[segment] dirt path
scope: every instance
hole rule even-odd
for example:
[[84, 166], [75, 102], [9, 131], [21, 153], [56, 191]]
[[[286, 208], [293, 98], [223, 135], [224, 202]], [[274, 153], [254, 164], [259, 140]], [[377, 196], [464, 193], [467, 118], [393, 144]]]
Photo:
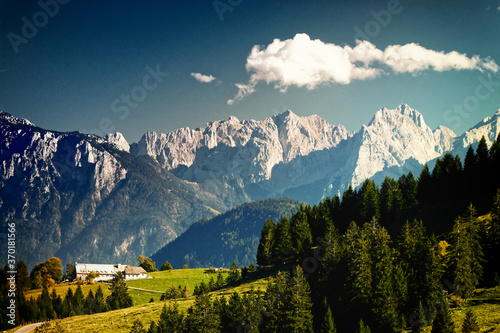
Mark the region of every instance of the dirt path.
[[164, 292], [162, 291], [152, 290], [139, 288], [127, 286], [128, 288], [129, 289], [142, 291], [155, 293], [159, 293], [163, 294]]
[[41, 323], [37, 323], [28, 325], [23, 327], [16, 331], [14, 332], [19, 333], [26, 333], [34, 331], [37, 327], [42, 325], [43, 323], [42, 321]]

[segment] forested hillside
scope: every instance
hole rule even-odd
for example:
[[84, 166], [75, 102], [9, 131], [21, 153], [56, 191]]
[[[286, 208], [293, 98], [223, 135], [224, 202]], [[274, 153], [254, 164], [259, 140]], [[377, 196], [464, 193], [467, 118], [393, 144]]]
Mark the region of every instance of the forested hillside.
[[283, 216], [289, 217], [299, 209], [300, 202], [286, 198], [270, 199], [243, 204], [223, 214], [195, 223], [179, 237], [152, 256], [153, 260], [159, 265], [168, 260], [175, 268], [181, 268], [185, 264], [192, 268], [199, 267], [229, 267], [234, 260], [239, 266], [250, 265], [251, 261], [255, 261], [255, 255], [259, 241], [260, 233], [266, 219], [279, 219]]
[[[477, 286], [499, 285], [500, 263], [498, 256], [500, 248], [500, 135], [489, 151], [483, 138], [475, 151], [470, 148], [463, 165], [458, 157], [447, 154], [438, 160], [432, 172], [425, 166], [417, 180], [411, 173], [397, 180], [386, 178], [380, 188], [368, 179], [359, 191], [348, 190], [342, 196], [324, 200], [317, 205], [304, 207], [290, 219], [282, 218], [279, 222], [267, 221], [262, 231], [257, 258], [260, 267], [286, 262], [301, 265], [307, 274], [311, 292], [312, 311], [303, 313], [313, 313], [315, 331], [319, 332], [326, 313], [331, 310], [339, 332], [354, 332], [358, 326], [369, 326], [373, 332], [391, 332], [410, 327], [417, 333], [433, 322], [432, 332], [449, 332], [452, 326], [448, 306], [462, 306], [472, 297]], [[445, 217], [459, 210], [453, 219], [416, 219], [409, 216], [423, 216], [451, 208], [450, 202], [454, 203], [452, 211], [438, 214]], [[396, 233], [395, 227], [401, 217], [409, 217]], [[385, 226], [392, 226], [391, 235]], [[478, 208], [484, 215], [479, 217]]]

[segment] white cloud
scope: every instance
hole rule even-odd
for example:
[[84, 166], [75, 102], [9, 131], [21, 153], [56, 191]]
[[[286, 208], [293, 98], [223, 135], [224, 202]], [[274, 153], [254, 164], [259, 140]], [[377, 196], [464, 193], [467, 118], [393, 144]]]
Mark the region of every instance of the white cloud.
[[390, 45], [385, 50], [381, 50], [368, 41], [357, 41], [357, 45], [353, 48], [347, 45], [343, 47], [330, 43], [325, 43], [320, 40], [311, 40], [307, 34], [296, 34], [294, 38], [282, 41], [276, 38], [266, 47], [254, 46], [246, 60], [246, 70], [252, 73], [248, 84], [237, 83], [238, 92], [234, 99], [228, 100], [228, 104], [232, 105], [255, 91], [255, 86], [261, 81], [274, 84], [276, 89], [285, 92], [290, 86], [303, 87], [313, 89], [321, 85], [333, 83], [348, 84], [353, 80], [365, 80], [374, 78], [390, 71], [397, 73], [411, 73], [415, 75], [424, 70], [432, 70], [439, 71], [464, 69], [497, 72], [500, 67], [490, 58], [482, 59], [478, 56], [468, 57], [455, 51], [447, 53], [430, 50], [414, 43], [403, 45]]
[[200, 73], [191, 73], [191, 77], [192, 76], [198, 81], [204, 83], [209, 83], [217, 79], [214, 76], [210, 75], [204, 75]]

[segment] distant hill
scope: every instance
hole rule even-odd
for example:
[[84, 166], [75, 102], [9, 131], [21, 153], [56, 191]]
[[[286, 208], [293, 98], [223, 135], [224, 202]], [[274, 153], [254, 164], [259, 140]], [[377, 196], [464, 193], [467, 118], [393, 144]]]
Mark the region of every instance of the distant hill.
[[270, 199], [243, 204], [223, 214], [193, 224], [187, 231], [153, 255], [152, 258], [159, 267], [167, 260], [171, 263], [174, 268], [180, 268], [186, 263], [190, 268], [201, 267], [229, 267], [234, 259], [240, 268], [249, 265], [252, 260], [255, 264], [255, 258], [262, 228], [266, 219], [278, 220], [283, 216], [289, 217], [300, 208], [301, 202], [286, 198]]

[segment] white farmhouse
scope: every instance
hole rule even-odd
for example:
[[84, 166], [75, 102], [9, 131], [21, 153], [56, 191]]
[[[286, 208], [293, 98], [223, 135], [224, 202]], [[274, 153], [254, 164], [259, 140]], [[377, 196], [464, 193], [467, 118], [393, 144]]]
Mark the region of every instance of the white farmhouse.
[[124, 276], [125, 280], [147, 278], [147, 272], [141, 267], [137, 267], [119, 264], [111, 265], [113, 264], [95, 264], [75, 263], [76, 277], [77, 279], [84, 280], [90, 272], [98, 273], [98, 277], [95, 278], [94, 281], [105, 281], [113, 279], [117, 272], [121, 272]]

